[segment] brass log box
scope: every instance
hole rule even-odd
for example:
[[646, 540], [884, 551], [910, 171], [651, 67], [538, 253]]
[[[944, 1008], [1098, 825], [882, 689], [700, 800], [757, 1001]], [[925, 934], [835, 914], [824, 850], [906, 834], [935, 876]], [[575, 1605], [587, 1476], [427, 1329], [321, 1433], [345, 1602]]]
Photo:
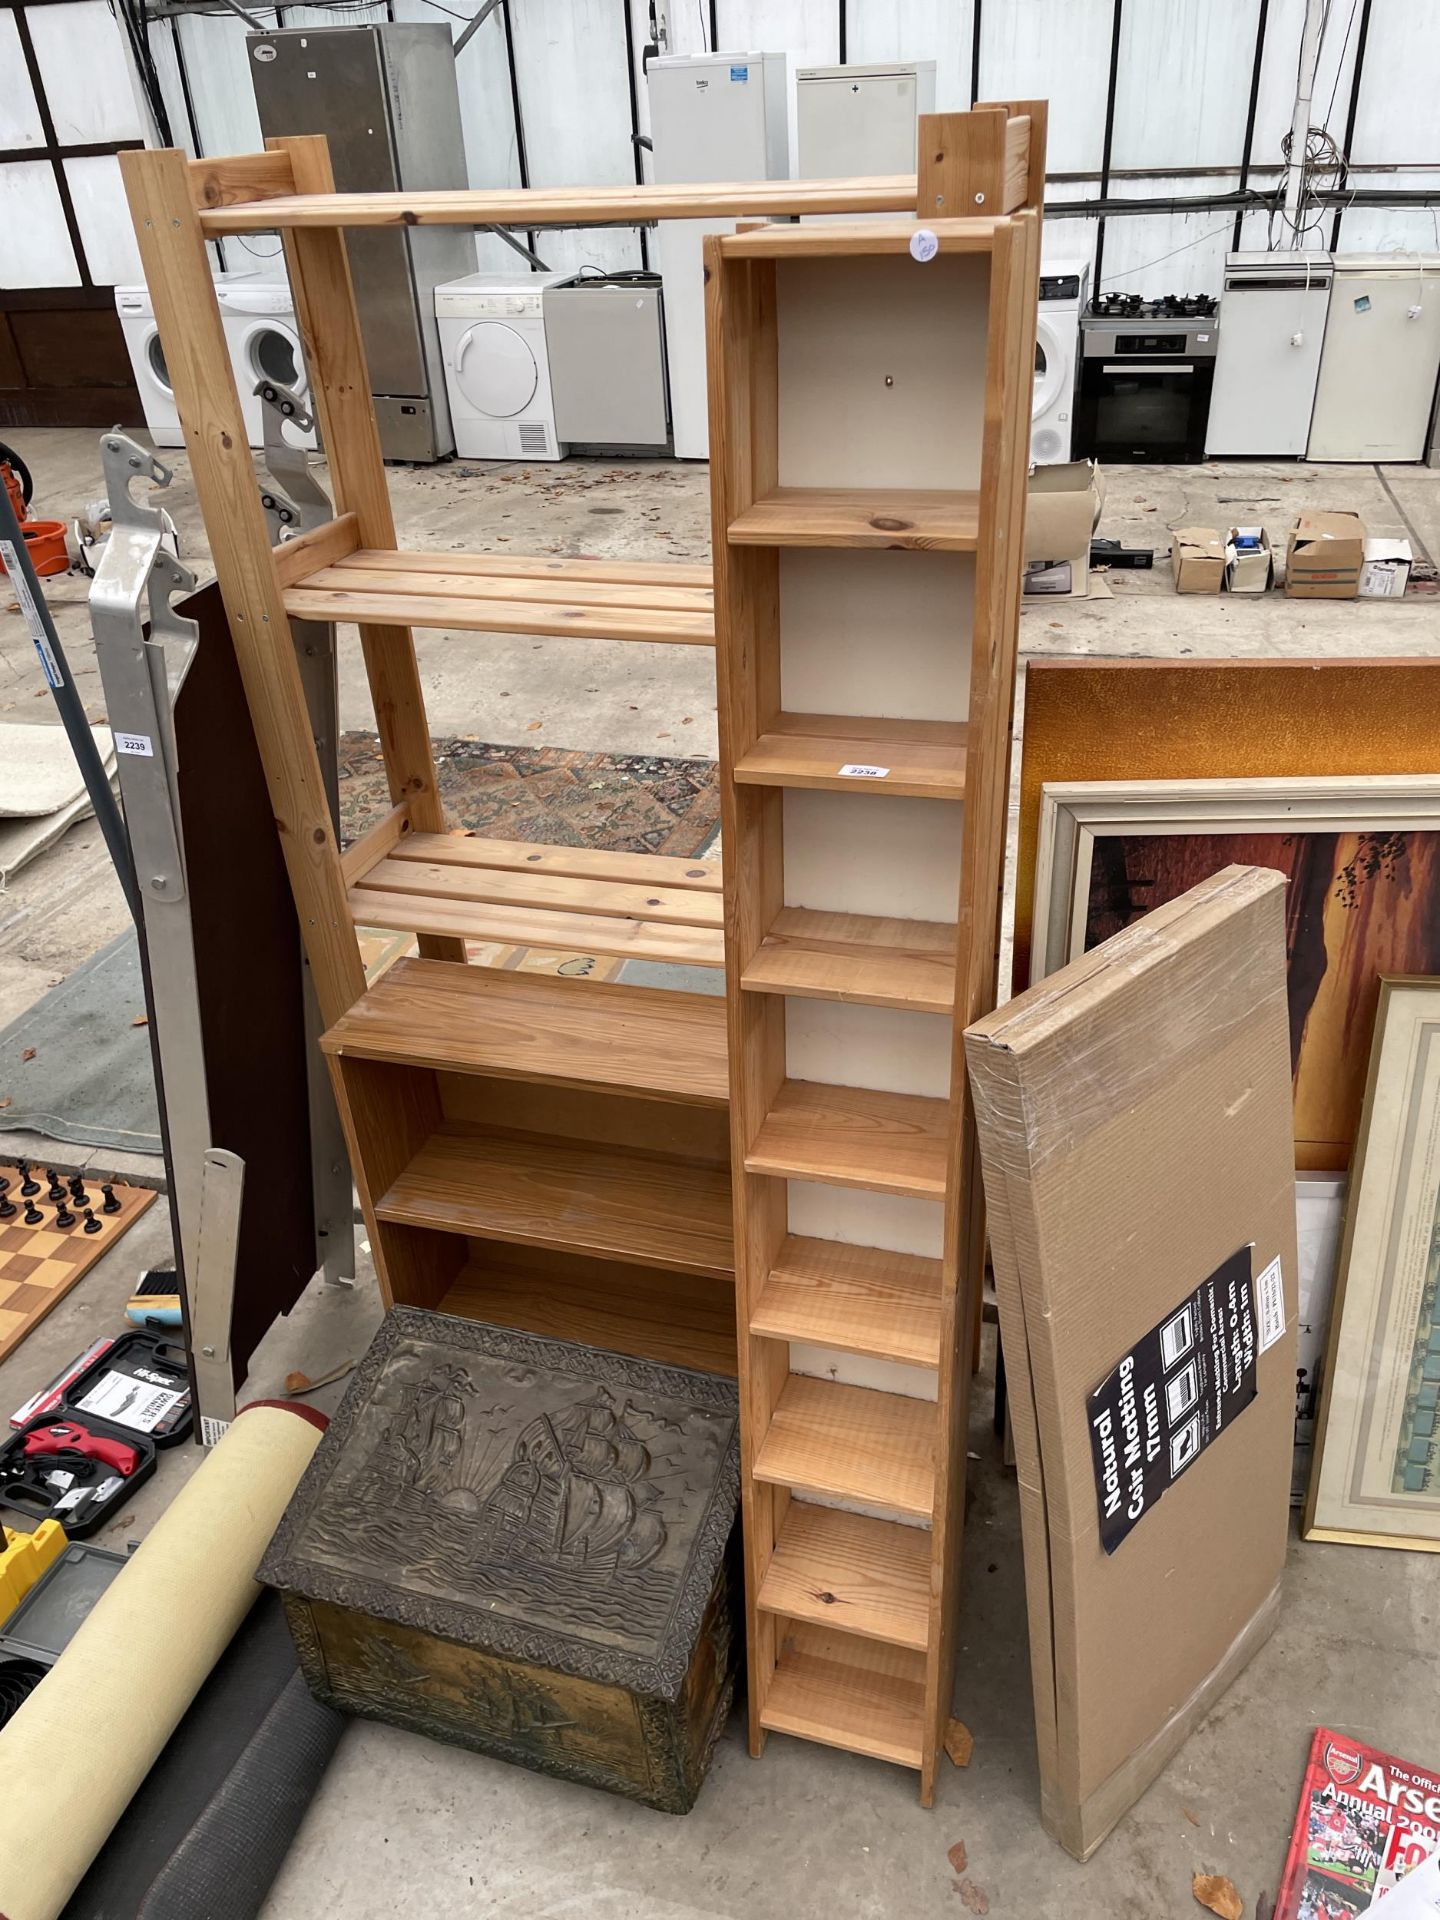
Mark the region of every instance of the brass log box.
[[738, 1498], [738, 1405], [734, 1381], [413, 1308], [393, 1308], [361, 1363], [267, 1553], [259, 1577], [280, 1591], [309, 1688], [322, 1702], [675, 1813], [691, 1809], [731, 1702], [737, 1641], [726, 1559]]

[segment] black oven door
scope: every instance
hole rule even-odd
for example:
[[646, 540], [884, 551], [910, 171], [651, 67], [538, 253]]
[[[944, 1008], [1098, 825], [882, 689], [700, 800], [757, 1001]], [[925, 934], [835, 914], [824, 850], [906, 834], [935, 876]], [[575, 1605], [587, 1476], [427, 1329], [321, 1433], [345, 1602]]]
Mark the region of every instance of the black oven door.
[[1134, 463], [1159, 464], [1202, 462], [1214, 363], [1207, 358], [1175, 360], [1130, 360], [1096, 357], [1083, 360], [1077, 422], [1078, 454], [1113, 464]]

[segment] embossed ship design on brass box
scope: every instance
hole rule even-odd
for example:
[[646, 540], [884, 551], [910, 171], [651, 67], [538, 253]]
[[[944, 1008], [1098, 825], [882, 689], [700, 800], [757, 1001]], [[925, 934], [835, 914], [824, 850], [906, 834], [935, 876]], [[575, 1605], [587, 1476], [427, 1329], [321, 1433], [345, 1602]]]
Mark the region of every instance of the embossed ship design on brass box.
[[729, 1697], [729, 1620], [723, 1563], [738, 1496], [736, 1389], [730, 1381], [409, 1308], [394, 1309], [365, 1357], [272, 1545], [260, 1577], [282, 1590], [310, 1685], [332, 1703], [667, 1805], [689, 1804]]

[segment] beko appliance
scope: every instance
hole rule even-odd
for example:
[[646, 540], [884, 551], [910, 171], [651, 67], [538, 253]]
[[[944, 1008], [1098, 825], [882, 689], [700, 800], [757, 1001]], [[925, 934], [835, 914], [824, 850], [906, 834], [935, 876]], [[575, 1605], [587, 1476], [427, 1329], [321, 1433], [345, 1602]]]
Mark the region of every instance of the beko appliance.
[[1071, 461], [1080, 349], [1080, 319], [1088, 299], [1089, 262], [1060, 260], [1042, 264], [1040, 275], [1030, 459], [1037, 466]]
[[553, 460], [564, 458], [567, 449], [556, 433], [542, 296], [569, 278], [561, 273], [517, 275], [476, 273], [435, 288], [434, 302], [457, 455], [463, 458]]
[[[648, 64], [653, 181], [667, 185], [783, 179], [789, 176], [786, 56], [782, 53], [740, 53], [658, 58]], [[674, 448], [677, 457], [704, 459], [708, 453], [708, 417], [702, 241], [707, 234], [734, 232], [734, 220], [663, 220], [656, 230], [656, 251], [663, 284], [666, 347]]]
[[934, 112], [936, 66], [933, 61], [801, 69], [796, 74], [798, 177], [812, 179], [844, 178], [914, 172], [917, 162], [918, 116]]
[[1302, 252], [1232, 253], [1227, 256], [1220, 314], [1223, 324], [1218, 342], [1206, 437], [1206, 456], [1305, 457], [1331, 290], [1332, 266], [1328, 252]]
[[1132, 293], [1100, 295], [1081, 318], [1080, 398], [1077, 409], [1075, 456], [1109, 463], [1184, 464], [1203, 460], [1218, 331], [1217, 302], [1212, 296], [1166, 296], [1150, 301]]
[[[464, 188], [468, 184], [451, 37], [447, 25], [388, 23], [379, 25], [302, 27], [246, 36], [261, 130], [266, 137], [314, 133], [327, 135], [337, 190], [365, 192]], [[438, 226], [348, 228], [346, 238], [383, 453], [390, 460], [431, 461], [454, 450], [433, 306], [435, 287], [475, 270], [475, 240], [468, 230]]]
[[1309, 460], [1342, 462], [1419, 461], [1425, 457], [1427, 431], [1440, 365], [1440, 253], [1335, 255], [1334, 274], [1307, 451]]

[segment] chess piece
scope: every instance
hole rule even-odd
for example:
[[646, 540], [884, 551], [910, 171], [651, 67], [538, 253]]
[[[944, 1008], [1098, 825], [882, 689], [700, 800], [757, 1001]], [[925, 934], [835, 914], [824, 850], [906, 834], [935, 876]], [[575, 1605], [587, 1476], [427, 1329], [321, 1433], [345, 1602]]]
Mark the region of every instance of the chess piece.
[[18, 1163], [18, 1170], [23, 1177], [22, 1183], [19, 1191], [22, 1198], [31, 1199], [41, 1191], [39, 1183], [34, 1179], [28, 1162], [22, 1161]]
[[122, 1210], [122, 1202], [115, 1197], [112, 1183], [104, 1183], [101, 1189], [103, 1197], [101, 1212], [108, 1215], [117, 1213]]
[[54, 1218], [54, 1225], [61, 1230], [67, 1230], [75, 1225], [77, 1216], [71, 1211], [62, 1198], [62, 1202], [58, 1205]]
[[49, 1186], [47, 1196], [52, 1203], [58, 1204], [64, 1201], [66, 1197], [66, 1190], [57, 1173], [54, 1169], [48, 1169]]
[[69, 1181], [70, 1198], [73, 1205], [83, 1208], [88, 1204], [89, 1198], [84, 1186], [83, 1177], [77, 1174]]
[[84, 1211], [85, 1216], [83, 1231], [86, 1235], [92, 1235], [103, 1231], [103, 1224], [90, 1207], [86, 1207]]
[[[27, 1203], [23, 1219], [25, 1224], [32, 1227], [41, 1225], [44, 1219], [44, 1215], [31, 1198]], [[39, 1190], [37, 1185], [35, 1191]]]
[[[18, 1210], [14, 1203], [10, 1201], [4, 1192], [0, 1190], [0, 1220], [8, 1220], [14, 1217]], [[3, 1184], [8, 1187], [8, 1182]]]

